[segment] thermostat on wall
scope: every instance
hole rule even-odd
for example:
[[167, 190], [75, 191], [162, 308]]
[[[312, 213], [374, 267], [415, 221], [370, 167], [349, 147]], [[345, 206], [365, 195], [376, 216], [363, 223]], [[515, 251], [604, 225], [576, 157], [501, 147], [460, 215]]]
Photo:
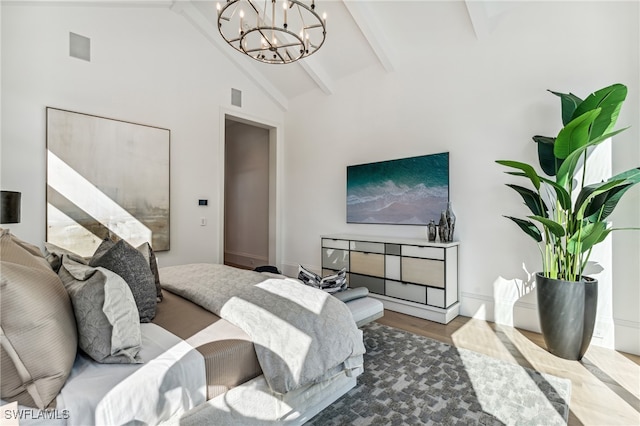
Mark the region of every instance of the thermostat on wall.
[[207, 206], [208, 204], [208, 200], [206, 199], [199, 199], [198, 204], [200, 206]]

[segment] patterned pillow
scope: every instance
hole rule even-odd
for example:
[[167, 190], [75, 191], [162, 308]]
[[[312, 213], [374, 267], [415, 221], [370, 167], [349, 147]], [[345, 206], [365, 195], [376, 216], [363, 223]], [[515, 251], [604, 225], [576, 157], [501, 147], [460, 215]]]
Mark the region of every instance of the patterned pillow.
[[71, 298], [77, 325], [80, 349], [96, 361], [102, 363], [142, 363], [139, 354], [142, 343], [138, 310], [132, 293], [126, 282], [117, 274], [105, 268], [99, 267], [95, 268], [76, 261], [67, 255], [63, 255], [59, 275]]
[[320, 276], [309, 270], [305, 268], [301, 265], [299, 265], [299, 269], [298, 278], [303, 283], [307, 285], [311, 286], [315, 288], [320, 288], [320, 282], [322, 279]]
[[121, 240], [115, 244], [109, 240], [105, 240], [99, 247], [89, 263], [90, 266], [96, 267], [101, 266], [117, 274], [124, 279], [130, 288], [138, 309], [140, 321], [144, 323], [149, 322], [155, 317], [157, 300], [156, 297], [156, 289], [154, 277], [151, 271], [149, 263], [141, 253], [124, 240]]
[[60, 279], [52, 270], [38, 249], [13, 237], [8, 230], [0, 230], [0, 262], [1, 278], [0, 282], [1, 344], [0, 355], [2, 374], [0, 398], [9, 401], [16, 401], [22, 405], [44, 409], [55, 399], [71, 371], [77, 351], [77, 333], [73, 310], [69, 297]]
[[346, 278], [346, 268], [344, 268], [337, 273], [323, 278], [311, 271], [305, 268], [301, 265], [299, 265], [299, 270], [298, 279], [307, 285], [326, 291], [326, 292], [333, 293], [345, 290], [348, 286]]
[[87, 260], [78, 254], [63, 248], [57, 246], [51, 243], [45, 242], [44, 244], [45, 248], [44, 255], [45, 253], [45, 258], [49, 263], [54, 272], [58, 273], [59, 270], [62, 264], [62, 256], [66, 255], [72, 258], [76, 261], [80, 263], [87, 264]]
[[149, 264], [152, 273], [154, 277], [154, 279], [156, 290], [157, 301], [159, 302], [163, 300], [163, 296], [160, 281], [157, 260], [155, 254], [151, 246], [147, 241], [136, 248], [145, 258]]
[[335, 274], [327, 276], [322, 278], [321, 283], [321, 288], [325, 291], [332, 293], [342, 291], [347, 289], [348, 285], [346, 278], [346, 268], [344, 268]]

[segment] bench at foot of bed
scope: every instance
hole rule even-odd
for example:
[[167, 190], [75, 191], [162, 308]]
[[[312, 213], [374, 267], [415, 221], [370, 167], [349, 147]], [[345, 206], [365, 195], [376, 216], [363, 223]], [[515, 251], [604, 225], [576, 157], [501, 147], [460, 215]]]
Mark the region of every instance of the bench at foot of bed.
[[384, 307], [382, 302], [378, 300], [368, 296], [368, 289], [365, 287], [360, 287], [358, 288], [350, 288], [342, 292], [334, 293], [335, 297], [344, 302], [351, 311], [357, 326], [360, 327], [383, 316], [384, 314]]

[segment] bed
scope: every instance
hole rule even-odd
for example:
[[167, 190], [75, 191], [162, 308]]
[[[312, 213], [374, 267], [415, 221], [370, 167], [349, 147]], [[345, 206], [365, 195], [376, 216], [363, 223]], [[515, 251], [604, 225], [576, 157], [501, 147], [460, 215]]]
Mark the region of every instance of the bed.
[[[207, 368], [207, 394], [209, 403], [195, 409], [182, 419], [181, 423], [199, 424], [205, 418], [214, 423], [263, 422], [300, 423], [308, 419], [355, 385], [356, 378], [363, 370], [362, 355], [364, 351], [362, 336], [345, 304], [327, 293], [304, 285], [296, 280], [276, 278], [260, 273], [215, 264], [191, 264], [159, 269], [167, 306], [160, 304], [155, 321], [183, 338], [203, 354]], [[190, 312], [175, 319], [176, 311]]]
[[[230, 424], [272, 421], [285, 424], [301, 424], [353, 387], [362, 371], [362, 335], [345, 304], [328, 294], [290, 279], [218, 265], [199, 264], [162, 268], [158, 275], [164, 300], [156, 305], [152, 322], [139, 324], [137, 312], [134, 321], [141, 344], [139, 352], [119, 354], [129, 358], [125, 364], [100, 363], [78, 348], [83, 336], [80, 305], [88, 299], [78, 298], [74, 291], [91, 287], [88, 283], [98, 276], [126, 291], [134, 311], [141, 306], [121, 276], [100, 266], [93, 267], [63, 250], [57, 253], [57, 270], [46, 252], [46, 260], [38, 248], [28, 244], [3, 231], [0, 255], [2, 263], [2, 311], [3, 403], [16, 401], [21, 424], [85, 425], [90, 424]], [[103, 293], [87, 310], [107, 315], [107, 306], [111, 297], [106, 294], [110, 284], [97, 284]], [[16, 381], [7, 392], [7, 372], [12, 373]], [[39, 366], [54, 364], [57, 370], [40, 372]], [[118, 324], [108, 325], [112, 344]], [[15, 363], [14, 371], [5, 370], [5, 360]], [[49, 392], [46, 398], [39, 398], [43, 388]], [[34, 355], [32, 363], [20, 354]], [[34, 330], [39, 334], [27, 339]]]

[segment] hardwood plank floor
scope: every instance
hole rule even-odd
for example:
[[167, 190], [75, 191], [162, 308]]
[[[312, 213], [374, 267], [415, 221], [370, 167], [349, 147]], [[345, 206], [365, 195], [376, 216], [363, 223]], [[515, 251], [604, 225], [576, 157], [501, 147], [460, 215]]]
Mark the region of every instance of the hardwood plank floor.
[[435, 339], [452, 345], [482, 353], [506, 361], [556, 376], [570, 379], [572, 383], [570, 407], [569, 425], [640, 425], [640, 357], [591, 345], [589, 349], [581, 361], [569, 361], [554, 356], [546, 352], [543, 338], [540, 334], [471, 318], [459, 316], [449, 323], [445, 325], [387, 310], [385, 315], [376, 321], [383, 324]]

